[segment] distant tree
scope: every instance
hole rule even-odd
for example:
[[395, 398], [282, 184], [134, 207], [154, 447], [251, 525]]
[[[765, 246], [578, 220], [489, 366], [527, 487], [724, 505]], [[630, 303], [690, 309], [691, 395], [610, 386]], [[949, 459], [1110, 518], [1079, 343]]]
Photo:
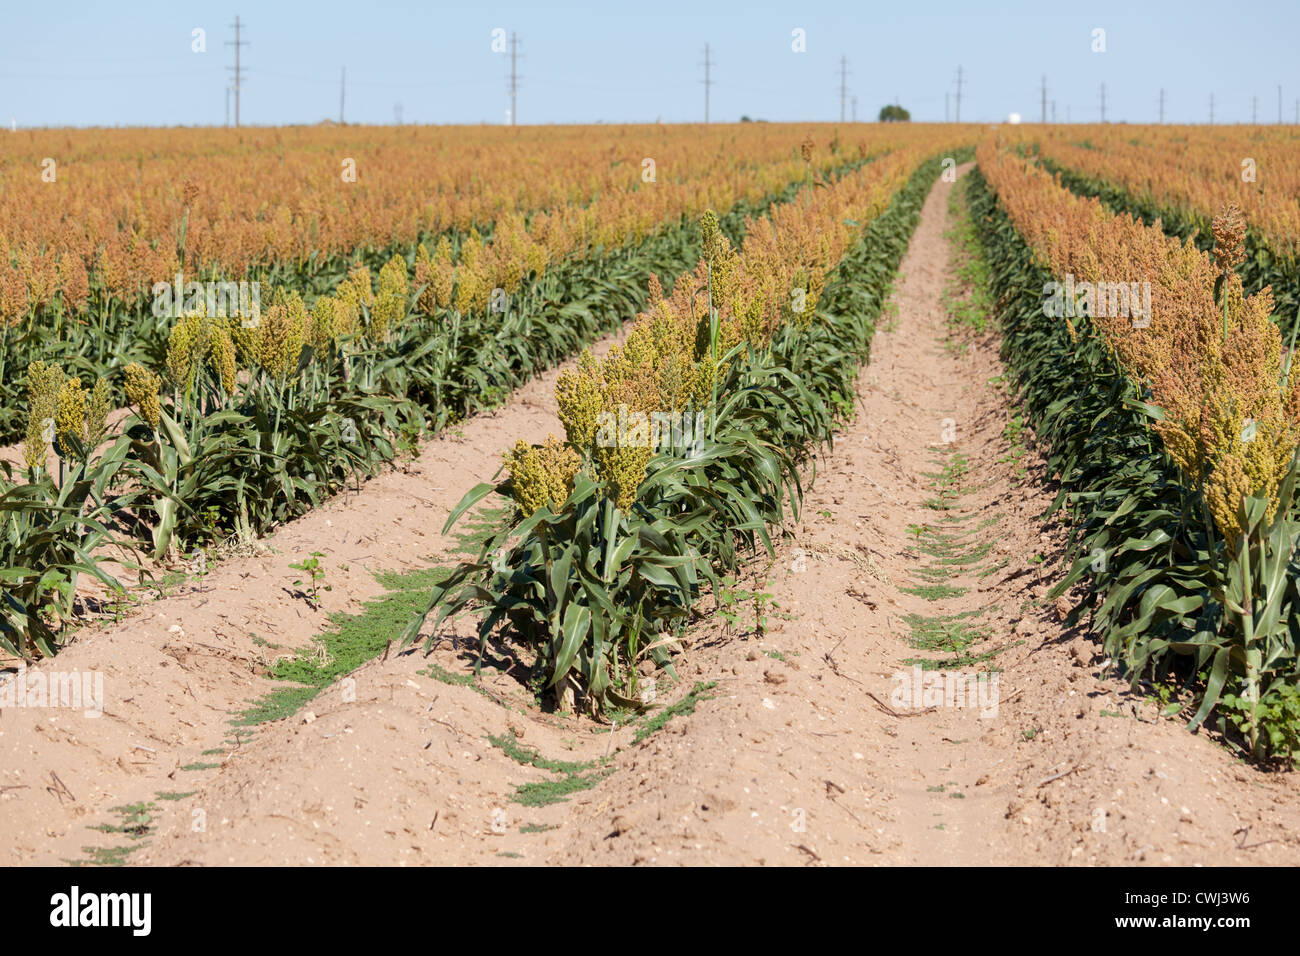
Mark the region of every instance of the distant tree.
[[742, 115], [739, 122], [745, 123], [754, 121], [747, 115]]
[[910, 112], [898, 105], [890, 104], [882, 108], [879, 115], [879, 121], [884, 122], [893, 122], [910, 121]]

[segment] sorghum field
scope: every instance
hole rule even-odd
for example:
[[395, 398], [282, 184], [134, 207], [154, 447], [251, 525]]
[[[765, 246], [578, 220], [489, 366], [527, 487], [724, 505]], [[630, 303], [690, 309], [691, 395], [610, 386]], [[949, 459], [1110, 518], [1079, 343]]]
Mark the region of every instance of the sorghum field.
[[1300, 371], [1291, 367], [1300, 321], [1300, 128], [1290, 125], [911, 122], [22, 128], [0, 131], [0, 854], [8, 865], [803, 865], [1268, 866], [1300, 863], [1300, 497]]

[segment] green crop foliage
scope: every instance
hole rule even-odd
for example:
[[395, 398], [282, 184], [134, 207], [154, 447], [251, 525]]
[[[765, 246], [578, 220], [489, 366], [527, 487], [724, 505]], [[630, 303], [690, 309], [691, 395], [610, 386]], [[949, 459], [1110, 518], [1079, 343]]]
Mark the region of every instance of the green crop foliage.
[[[645, 636], [670, 635], [684, 624], [703, 593], [723, 594], [725, 574], [734, 573], [747, 553], [774, 553], [769, 530], [798, 515], [803, 493], [799, 470], [818, 446], [831, 438], [844, 397], [852, 395], [855, 375], [867, 356], [886, 290], [918, 219], [920, 207], [940, 168], [937, 158], [922, 165], [839, 265], [819, 300], [817, 322], [783, 324], [766, 350], [745, 352], [743, 344], [722, 357], [727, 376], [717, 386], [716, 427], [699, 453], [686, 458], [654, 455], [631, 509], [618, 509], [604, 486], [578, 471], [569, 498], [554, 511], [545, 505], [485, 543], [477, 560], [463, 563], [431, 596], [425, 614], [412, 623], [405, 636], [413, 641], [428, 615], [434, 616], [434, 633], [447, 618], [471, 612], [479, 619], [480, 649], [497, 625], [508, 621], [537, 651], [548, 688], [578, 687], [593, 710], [640, 707], [634, 696], [636, 660], [628, 659], [626, 635], [662, 667], [671, 668], [668, 640]], [[447, 528], [489, 495], [508, 496], [510, 486], [483, 483], [471, 491], [452, 513]]]

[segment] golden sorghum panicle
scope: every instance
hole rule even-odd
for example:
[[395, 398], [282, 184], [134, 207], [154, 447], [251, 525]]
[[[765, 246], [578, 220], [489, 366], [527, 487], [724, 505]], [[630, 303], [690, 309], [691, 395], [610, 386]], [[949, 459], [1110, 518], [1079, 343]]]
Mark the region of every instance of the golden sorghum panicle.
[[1246, 234], [1246, 224], [1239, 208], [1235, 203], [1227, 203], [1220, 216], [1213, 218], [1212, 229], [1214, 238], [1213, 257], [1221, 269], [1226, 272], [1233, 269], [1245, 259], [1244, 242]]
[[103, 440], [107, 432], [107, 418], [110, 410], [111, 390], [106, 380], [101, 378], [97, 380], [89, 396], [85, 414], [85, 437], [87, 453], [93, 451]]
[[557, 512], [573, 491], [575, 477], [580, 464], [579, 455], [551, 435], [543, 445], [534, 447], [521, 440], [504, 456], [511, 478], [512, 493], [521, 514], [528, 517], [544, 506]]
[[143, 419], [153, 428], [157, 429], [160, 419], [159, 391], [161, 382], [158, 376], [137, 363], [130, 363], [125, 369], [125, 390], [128, 400], [138, 408]]
[[81, 257], [75, 253], [66, 253], [60, 258], [58, 270], [63, 301], [73, 314], [84, 311], [88, 303], [90, 289], [89, 284], [89, 277]]
[[258, 362], [268, 374], [282, 382], [297, 369], [306, 338], [306, 311], [299, 298], [295, 304], [291, 298], [284, 298], [272, 305], [263, 316], [257, 330], [256, 358]]
[[320, 296], [311, 311], [311, 326], [309, 340], [317, 356], [326, 356], [340, 331], [339, 313], [340, 307], [337, 299], [330, 296]]
[[434, 280], [436, 272], [436, 265], [426, 246], [421, 242], [417, 249], [414, 267], [414, 285], [421, 290], [416, 303], [417, 307], [423, 314], [431, 316], [435, 314], [438, 305]]
[[626, 423], [629, 410], [644, 415], [671, 408], [684, 398], [686, 368], [668, 369], [668, 355], [676, 361], [686, 361], [682, 347], [673, 348], [666, 354], [660, 352], [657, 343], [672, 343], [672, 338], [663, 326], [668, 317], [660, 312], [658, 326], [652, 320], [639, 325], [629, 336], [625, 346], [613, 348], [603, 361], [597, 362], [588, 351], [582, 354], [577, 369], [564, 373], [557, 383], [556, 393], [559, 412], [570, 444], [590, 456], [596, 478], [606, 481], [609, 495], [623, 511], [632, 507], [654, 450], [647, 441], [626, 441], [627, 436], [615, 434], [613, 442], [602, 439], [600, 433], [611, 417]]
[[210, 366], [216, 373], [221, 386], [228, 394], [233, 392], [237, 383], [236, 345], [228, 327], [223, 325], [215, 328], [211, 336], [208, 360]]
[[360, 320], [360, 309], [355, 300], [345, 296], [341, 287], [333, 300], [334, 304], [333, 309], [337, 332], [336, 338], [354, 333], [358, 328]]
[[456, 281], [456, 266], [451, 264], [451, 243], [447, 241], [447, 237], [443, 234], [442, 241], [438, 243], [438, 254], [433, 263], [433, 295], [439, 306], [445, 308], [451, 304], [451, 290]]
[[409, 291], [405, 259], [396, 255], [380, 270], [378, 297], [370, 318], [370, 323], [366, 330], [366, 338], [375, 343], [386, 341], [391, 328], [405, 318]]
[[588, 349], [583, 351], [576, 369], [566, 371], [559, 376], [556, 387], [558, 415], [565, 428], [568, 441], [574, 446], [581, 449], [589, 449], [594, 445], [598, 424], [597, 418], [600, 412], [605, 409], [604, 384], [600, 367]]
[[363, 305], [367, 310], [374, 305], [374, 295], [372, 290], [370, 273], [368, 267], [361, 266], [353, 269], [339, 285], [335, 293], [340, 306], [338, 314], [340, 333], [350, 333], [356, 331]]
[[804, 140], [800, 146], [800, 153], [805, 162], [811, 163], [813, 157], [814, 141], [809, 137]]
[[65, 376], [60, 368], [37, 361], [30, 364], [27, 373], [27, 387], [29, 412], [24, 443], [24, 461], [29, 469], [43, 467], [46, 462], [48, 449], [54, 438], [59, 395]]
[[457, 310], [464, 313], [486, 308], [489, 303], [493, 287], [487, 275], [479, 265], [464, 262], [454, 270], [455, 289], [454, 305]]
[[484, 250], [484, 243], [480, 234], [476, 228], [472, 228], [469, 235], [461, 245], [459, 260], [462, 265], [471, 266], [477, 263]]
[[437, 261], [451, 263], [453, 262], [453, 255], [452, 246], [449, 238], [445, 235], [440, 237], [434, 256]]
[[415, 265], [414, 283], [418, 287], [422, 287], [417, 304], [422, 313], [433, 316], [438, 308], [450, 305], [454, 280], [454, 271], [450, 242], [444, 235], [438, 243], [436, 255], [431, 256], [423, 243], [418, 247]]
[[705, 260], [712, 262], [720, 253], [719, 239], [721, 235], [717, 215], [712, 209], [707, 209], [701, 217], [701, 245], [702, 255]]
[[75, 452], [73, 440], [83, 441], [86, 421], [86, 394], [79, 379], [71, 378], [65, 380], [58, 393], [55, 419], [56, 449], [61, 457], [69, 459]]
[[661, 282], [657, 273], [652, 271], [649, 278], [648, 285], [648, 299], [647, 306], [652, 309], [658, 307], [663, 300], [664, 296]]
[[387, 293], [405, 296], [409, 294], [409, 284], [405, 259], [399, 255], [395, 255], [380, 269], [379, 280], [379, 294]]
[[207, 326], [203, 318], [195, 314], [180, 317], [169, 333], [166, 360], [166, 369], [168, 377], [174, 387], [183, 391], [187, 390], [207, 348]]
[[723, 234], [718, 230], [713, 245], [713, 253], [711, 259], [711, 284], [714, 306], [720, 308], [722, 304], [729, 303], [735, 294], [740, 290], [743, 280], [743, 271], [740, 257]]
[[646, 474], [646, 470], [654, 451], [648, 444], [608, 446], [596, 446], [593, 456], [597, 476], [608, 483], [611, 497], [622, 512], [630, 511], [635, 503], [637, 491]]
[[349, 272], [347, 281], [358, 301], [369, 307], [374, 304], [375, 298], [372, 287], [371, 274], [368, 266], [358, 266]]

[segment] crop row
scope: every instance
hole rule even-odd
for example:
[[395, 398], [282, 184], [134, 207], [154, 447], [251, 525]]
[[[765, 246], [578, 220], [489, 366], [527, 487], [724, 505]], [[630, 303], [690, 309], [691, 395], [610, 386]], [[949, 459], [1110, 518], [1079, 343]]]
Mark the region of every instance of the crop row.
[[477, 616], [482, 643], [503, 623], [537, 652], [537, 673], [566, 706], [582, 694], [590, 710], [641, 706], [637, 665], [647, 658], [670, 670], [678, 636], [704, 593], [718, 593], [719, 576], [760, 547], [772, 551], [771, 531], [798, 513], [802, 497], [803, 467], [816, 447], [829, 441], [838, 416], [852, 412], [853, 381], [868, 354], [876, 317], [941, 162], [914, 148], [892, 154], [773, 210], [768, 222], [751, 225], [738, 249], [719, 231], [712, 213], [701, 218], [701, 261], [666, 294], [656, 285], [626, 344], [599, 361], [587, 356], [556, 385], [564, 436], [533, 447], [522, 442], [506, 452], [507, 479], [469, 491], [449, 520], [448, 527], [472, 509], [505, 499], [507, 517], [487, 539], [477, 560], [463, 563], [433, 592], [427, 612], [405, 635], [412, 641], [432, 614], [435, 628], [464, 612]]
[[[351, 129], [26, 132], [8, 136], [0, 176], [0, 325], [43, 314], [102, 323], [114, 308], [136, 309], [155, 283], [170, 281], [179, 272], [193, 278], [298, 283], [345, 272], [366, 252], [383, 257], [448, 233], [525, 234], [552, 255], [586, 247], [605, 247], [649, 234], [684, 213], [692, 217], [711, 204], [758, 200], [804, 171], [800, 146], [810, 135], [807, 128], [764, 124], [723, 130], [655, 126], [614, 128], [600, 138], [576, 129], [408, 128]], [[925, 134], [868, 128], [843, 141], [835, 131], [816, 133], [824, 142], [814, 173]], [[713, 194], [726, 186], [734, 195], [725, 202]]]
[[1018, 133], [1007, 133], [1007, 143], [1032, 144], [1045, 158], [1087, 177], [1123, 188], [1139, 200], [1189, 222], [1208, 235], [1211, 221], [1227, 203], [1235, 203], [1242, 211], [1249, 227], [1279, 259], [1300, 259], [1300, 203], [1300, 170], [1293, 161], [1300, 143], [1295, 127], [1259, 126], [1233, 127], [1150, 126], [1135, 130], [1113, 125], [1025, 127]]
[[[434, 241], [379, 250], [356, 249], [350, 258], [309, 276], [282, 269], [266, 287], [294, 289], [308, 300], [336, 288], [359, 266], [376, 271], [399, 255], [413, 272], [421, 311], [428, 315], [500, 312], [507, 302], [547, 273], [592, 258], [605, 258], [679, 223], [705, 201], [722, 208], [759, 205], [793, 181], [864, 160], [866, 156], [847, 156], [805, 140], [802, 150], [758, 165], [737, 157], [690, 184], [651, 183], [632, 201], [626, 193], [602, 197], [585, 207], [568, 207], [535, 213], [526, 225], [516, 213], [507, 214], [488, 238], [471, 226], [467, 232], [444, 233]], [[0, 442], [15, 440], [26, 410], [24, 397], [13, 376], [2, 374], [37, 361], [60, 364], [78, 377], [109, 377], [132, 362], [157, 364], [162, 358], [174, 315], [204, 292], [223, 293], [230, 288], [214, 283], [191, 285], [195, 276], [182, 273], [179, 283], [172, 273], [162, 279], [162, 310], [121, 303], [88, 322], [64, 312], [62, 299], [55, 299], [52, 315], [37, 309], [10, 326], [0, 324], [0, 385], [5, 400], [0, 407]], [[260, 313], [260, 282], [250, 290], [259, 292], [256, 303], [214, 294], [207, 310], [256, 321]]]
[[[680, 224], [649, 238], [528, 276], [500, 311], [466, 311], [429, 301], [430, 282], [420, 283], [420, 265], [395, 256], [380, 271], [375, 283], [366, 267], [354, 269], [334, 291], [309, 303], [295, 291], [278, 291], [256, 324], [195, 309], [167, 326], [160, 353], [129, 363], [116, 376], [132, 413], [109, 435], [110, 388], [101, 376], [89, 387], [57, 362], [31, 362], [25, 378], [24, 462], [17, 479], [9, 465], [0, 488], [0, 561], [7, 589], [0, 638], [10, 652], [52, 654], [58, 647], [58, 629], [75, 615], [79, 576], [97, 576], [109, 600], [121, 600], [124, 588], [104, 570], [110, 556], [135, 571], [142, 546], [158, 561], [254, 537], [314, 506], [345, 483], [370, 475], [425, 434], [503, 398], [510, 388], [616, 327], [641, 306], [652, 275], [673, 282], [698, 256], [693, 230]], [[724, 216], [723, 228], [736, 238], [770, 204], [739, 202]], [[798, 180], [768, 197], [773, 203], [812, 186]]]
[[1207, 253], [1213, 246], [1212, 220], [1231, 202], [1241, 210], [1247, 226], [1245, 257], [1237, 268], [1248, 293], [1271, 287], [1281, 326], [1288, 331], [1300, 316], [1300, 250], [1295, 243], [1300, 231], [1300, 182], [1294, 160], [1297, 143], [1293, 129], [1146, 128], [1139, 137], [1110, 127], [1090, 127], [1068, 133], [1048, 129], [1020, 146], [1033, 152], [1048, 170], [1059, 174], [1064, 185], [1082, 195], [1099, 197], [1112, 212], [1128, 212], [1179, 237], [1192, 240]]
[[[1179, 689], [1173, 712], [1185, 707], [1193, 727], [1215, 714], [1219, 726], [1257, 755], [1293, 756], [1300, 751], [1300, 692], [1297, 653], [1300, 607], [1294, 551], [1300, 528], [1293, 516], [1297, 442], [1300, 438], [1300, 377], [1291, 374], [1267, 292], [1247, 297], [1235, 268], [1241, 260], [1246, 223], [1231, 213], [1213, 222], [1213, 257], [1127, 215], [1112, 216], [1096, 200], [1077, 197], [1032, 162], [987, 143], [981, 147], [974, 206], [1002, 309], [1005, 350], [1036, 428], [1050, 445], [1050, 466], [1060, 479], [1078, 560], [1058, 591], [1082, 579], [1089, 585], [1084, 603], [1109, 655], [1124, 665], [1135, 682], [1152, 677]], [[1150, 285], [1150, 308], [1137, 317], [1103, 307], [1097, 289], [1132, 282]], [[1081, 294], [1065, 312], [1051, 306], [1043, 291], [1067, 278]]]

